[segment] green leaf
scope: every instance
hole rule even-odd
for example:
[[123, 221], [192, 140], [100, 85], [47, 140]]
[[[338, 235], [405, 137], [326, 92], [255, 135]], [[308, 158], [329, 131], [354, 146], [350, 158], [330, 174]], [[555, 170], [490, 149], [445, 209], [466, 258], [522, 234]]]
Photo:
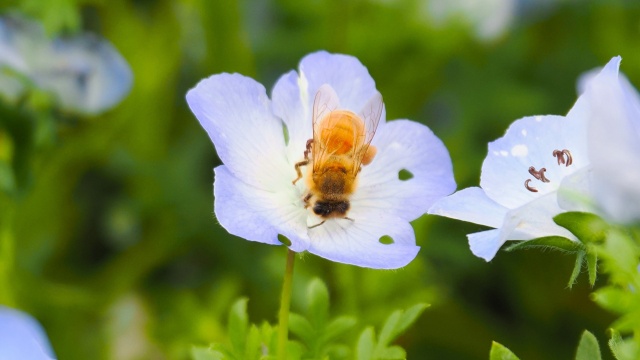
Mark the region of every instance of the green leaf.
[[317, 336], [316, 330], [306, 318], [298, 314], [294, 313], [289, 313], [289, 330], [301, 339], [302, 339], [305, 344], [313, 344]]
[[568, 286], [570, 289], [574, 285], [579, 274], [580, 273], [585, 256], [585, 252], [581, 251], [579, 251], [576, 256], [576, 259], [572, 273], [569, 280]]
[[505, 249], [506, 251], [523, 250], [533, 249], [554, 250], [573, 253], [586, 250], [583, 244], [579, 242], [573, 241], [567, 238], [559, 236], [547, 236], [525, 241], [521, 241], [509, 246]]
[[519, 358], [510, 350], [502, 345], [494, 341], [491, 348], [490, 353], [490, 360], [519, 360]]
[[344, 334], [352, 328], [358, 322], [355, 318], [347, 316], [341, 316], [331, 321], [325, 330], [323, 338], [324, 341], [329, 342], [334, 339], [339, 337]]
[[564, 227], [572, 233], [584, 244], [601, 242], [606, 238], [606, 234], [609, 227], [607, 223], [595, 214], [583, 212], [566, 212], [555, 216], [553, 221], [560, 226]]
[[191, 356], [192, 360], [221, 360], [225, 359], [224, 355], [220, 352], [211, 348], [212, 347], [204, 348], [206, 347], [193, 346], [191, 350]]
[[601, 354], [598, 342], [596, 338], [592, 333], [587, 330], [586, 329], [583, 333], [577, 349], [576, 360], [601, 360]]
[[591, 286], [594, 286], [597, 278], [597, 265], [598, 259], [597, 254], [594, 249], [589, 249], [587, 252], [586, 256], [587, 266], [589, 278], [589, 282]]
[[375, 358], [377, 359], [392, 360], [401, 360], [406, 359], [406, 351], [402, 348], [399, 346], [393, 346], [386, 348], [379, 353], [377, 353]]
[[633, 303], [633, 297], [634, 295], [617, 287], [612, 286], [608, 286], [599, 289], [591, 294], [591, 298], [600, 306], [609, 311], [620, 314], [630, 311]]
[[357, 343], [356, 350], [356, 360], [372, 360], [375, 344], [375, 332], [373, 327], [368, 327], [363, 330], [360, 336]]
[[413, 324], [424, 310], [430, 305], [421, 303], [416, 305], [415, 305], [405, 311], [399, 310], [394, 311], [387, 319], [379, 335], [378, 344], [379, 347], [388, 345], [399, 335], [405, 331], [409, 326]]
[[329, 295], [327, 287], [320, 279], [316, 278], [311, 281], [307, 288], [308, 310], [307, 314], [310, 322], [315, 328], [323, 328], [328, 321], [329, 315]]
[[228, 334], [235, 354], [241, 355], [244, 353], [249, 321], [248, 322], [247, 306], [248, 298], [241, 298], [235, 302], [232, 306], [228, 321]]

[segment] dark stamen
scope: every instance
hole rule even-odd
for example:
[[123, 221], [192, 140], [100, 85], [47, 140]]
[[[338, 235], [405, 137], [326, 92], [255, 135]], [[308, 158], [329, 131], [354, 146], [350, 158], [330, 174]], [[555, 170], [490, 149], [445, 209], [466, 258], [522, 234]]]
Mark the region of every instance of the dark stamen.
[[[572, 157], [570, 151], [566, 149], [562, 149], [564, 150], [554, 150], [552, 154], [553, 154], [553, 156], [557, 158], [558, 165], [560, 165], [565, 164], [566, 168], [572, 164]], [[565, 161], [565, 157], [566, 155], [566, 159]]]
[[550, 182], [550, 180], [545, 177], [544, 172], [547, 170], [544, 167], [539, 170], [536, 170], [535, 167], [531, 166], [529, 169], [529, 173], [536, 178], [536, 179], [546, 183]]
[[524, 184], [525, 188], [528, 190], [532, 192], [537, 192], [539, 191], [535, 188], [530, 186], [529, 184], [531, 180], [532, 179], [527, 179]]

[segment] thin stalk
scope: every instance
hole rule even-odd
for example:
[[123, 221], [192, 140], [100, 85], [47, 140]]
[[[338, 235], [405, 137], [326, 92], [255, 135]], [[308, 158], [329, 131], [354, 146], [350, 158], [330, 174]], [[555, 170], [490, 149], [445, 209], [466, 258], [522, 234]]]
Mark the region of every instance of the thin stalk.
[[281, 299], [279, 314], [278, 339], [278, 345], [277, 352], [279, 360], [286, 360], [287, 356], [286, 347], [288, 339], [288, 332], [289, 312], [291, 299], [293, 271], [295, 256], [295, 252], [289, 249], [288, 250]]

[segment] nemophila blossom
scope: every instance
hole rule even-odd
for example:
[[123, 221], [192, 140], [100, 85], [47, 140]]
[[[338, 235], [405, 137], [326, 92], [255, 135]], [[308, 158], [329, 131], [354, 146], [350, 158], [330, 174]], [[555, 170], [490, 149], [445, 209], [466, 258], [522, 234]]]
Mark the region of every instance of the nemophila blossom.
[[590, 191], [589, 181], [592, 171], [590, 160], [594, 148], [602, 146], [599, 139], [588, 141], [589, 123], [599, 105], [604, 109], [608, 100], [596, 90], [608, 75], [610, 64], [601, 73], [589, 81], [587, 93], [582, 94], [566, 116], [553, 115], [526, 117], [513, 122], [503, 137], [489, 144], [488, 154], [483, 163], [479, 187], [467, 188], [437, 202], [428, 212], [496, 228], [467, 235], [471, 250], [477, 256], [489, 261], [507, 240], [526, 240], [547, 236], [561, 236], [574, 240], [578, 240], [570, 232], [554, 223], [553, 216], [565, 211], [592, 209], [589, 203]]
[[606, 65], [598, 76], [588, 83], [585, 93], [591, 106], [589, 117], [589, 127], [588, 138], [592, 172], [588, 189], [596, 204], [597, 210], [610, 220], [619, 223], [627, 223], [640, 221], [640, 97], [638, 93], [623, 75], [619, 74], [620, 57], [615, 57]]
[[[189, 106], [209, 135], [223, 164], [215, 168], [214, 192], [216, 217], [222, 226], [232, 234], [253, 241], [279, 245], [278, 234], [286, 236], [291, 242], [289, 248], [296, 252], [306, 251], [334, 261], [372, 268], [397, 268], [407, 265], [419, 251], [410, 222], [424, 213], [434, 201], [454, 191], [455, 187], [449, 155], [443, 144], [426, 126], [407, 120], [385, 121], [385, 112], [381, 102], [373, 80], [364, 66], [354, 57], [318, 51], [303, 58], [298, 71], [287, 72], [276, 83], [270, 100], [263, 86], [252, 79], [238, 74], [218, 74], [203, 80], [186, 95]], [[297, 177], [296, 164], [305, 160], [305, 150], [312, 162], [320, 144], [306, 145], [314, 137], [312, 122], [315, 104], [320, 103], [322, 116], [341, 118], [349, 132], [359, 127], [358, 121], [350, 122], [358, 113], [370, 135], [372, 129], [367, 119], [379, 116], [380, 120], [371, 144], [377, 151], [369, 164], [362, 167], [356, 178], [355, 190], [345, 206], [329, 207], [334, 215], [346, 209], [346, 216], [322, 217], [316, 214], [317, 206], [308, 206], [313, 199], [309, 198], [310, 171], [304, 165], [300, 166], [303, 179], [292, 184]], [[323, 138], [324, 144], [333, 144], [324, 149], [324, 160], [339, 169], [345, 153], [366, 142], [359, 129], [351, 142], [347, 141], [335, 147], [336, 140]], [[411, 179], [401, 181], [399, 174], [403, 169], [411, 173]], [[371, 158], [361, 161], [365, 165]]]
[[92, 34], [82, 34], [66, 37], [49, 38], [41, 24], [19, 17], [6, 17], [0, 17], [0, 96], [12, 102], [20, 98], [30, 86], [52, 93], [63, 109], [83, 114], [96, 114], [106, 110], [117, 104], [130, 91], [132, 80], [132, 73], [127, 63], [114, 47], [106, 40]]
[[5, 360], [50, 360], [55, 359], [55, 355], [44, 331], [38, 322], [29, 315], [20, 311], [0, 305], [0, 359]]

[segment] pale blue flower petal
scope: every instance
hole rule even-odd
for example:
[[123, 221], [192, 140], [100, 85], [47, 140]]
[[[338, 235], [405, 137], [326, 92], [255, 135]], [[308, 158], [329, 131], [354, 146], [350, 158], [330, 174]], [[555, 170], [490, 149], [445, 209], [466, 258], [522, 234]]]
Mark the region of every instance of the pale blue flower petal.
[[197, 86], [187, 93], [187, 101], [192, 111], [205, 129], [214, 144], [219, 157], [233, 175], [244, 182], [260, 189], [271, 191], [278, 191], [287, 187], [293, 191], [292, 180], [296, 178], [295, 168], [286, 161], [282, 122], [271, 113], [270, 102], [263, 86], [252, 79], [238, 74], [221, 74], [212, 76], [199, 82]]
[[255, 241], [275, 245], [283, 244], [278, 240], [278, 233], [285, 236], [292, 242], [290, 249], [297, 252], [306, 250], [309, 245], [306, 222], [307, 212], [303, 209], [301, 200], [292, 193], [288, 194], [270, 192], [250, 185], [235, 177], [227, 166], [223, 165], [215, 168], [214, 197], [214, 210], [218, 221], [229, 233], [251, 241]]
[[488, 262], [492, 260], [505, 241], [501, 239], [499, 228], [470, 234], [467, 235], [471, 251], [474, 255], [483, 259]]
[[[355, 208], [349, 214], [354, 220], [341, 219], [328, 221], [322, 225], [309, 230], [311, 241], [308, 251], [312, 253], [330, 260], [369, 268], [384, 269], [395, 269], [405, 266], [414, 259], [419, 251], [419, 247], [415, 245], [415, 235], [411, 226], [407, 221], [390, 214], [385, 214], [381, 212], [374, 212], [360, 211]], [[392, 244], [381, 243], [380, 240], [383, 236], [387, 236], [394, 240]]]
[[566, 229], [558, 225], [553, 221], [553, 217], [565, 211], [559, 207], [557, 199], [557, 193], [549, 193], [538, 198], [528, 203], [521, 207], [510, 210], [507, 214], [504, 222], [501, 228], [501, 239], [505, 240], [529, 240], [540, 237], [553, 236], [561, 236], [573, 240], [577, 240], [575, 236]]
[[[407, 120], [396, 120], [388, 123], [384, 130], [379, 132], [374, 139], [373, 143], [377, 148], [378, 154], [371, 164], [363, 167], [359, 177], [359, 187], [352, 199], [352, 207], [362, 207], [381, 212], [395, 215], [406, 220], [411, 221], [424, 214], [435, 201], [453, 192], [456, 186], [450, 157], [448, 152], [441, 140], [437, 138], [429, 128], [419, 123]], [[407, 180], [399, 180], [399, 173], [402, 169], [411, 172], [412, 178]]]
[[[331, 54], [324, 51], [319, 51], [306, 56], [300, 61], [299, 72], [292, 71], [282, 76], [275, 85], [272, 94], [273, 110], [286, 124], [290, 138], [288, 154], [292, 162], [299, 161], [305, 148], [306, 140], [312, 138], [312, 112], [316, 91], [324, 84], [329, 84], [337, 93], [342, 109], [350, 110], [357, 114], [377, 91], [373, 80], [364, 66], [355, 57], [339, 54]], [[385, 112], [383, 111], [379, 127], [384, 126]]]
[[41, 24], [18, 17], [2, 17], [0, 21], [0, 68], [5, 67], [21, 75], [24, 79], [20, 79], [6, 73], [1, 73], [0, 92], [10, 100], [14, 100], [25, 91], [25, 79], [44, 90], [52, 92], [60, 102], [62, 108], [84, 114], [97, 114], [112, 107], [121, 101], [123, 97], [129, 93], [133, 77], [131, 69], [125, 60], [108, 41], [92, 34], [82, 34], [69, 37], [50, 39]]
[[614, 221], [624, 223], [640, 220], [640, 160], [640, 102], [637, 92], [625, 81], [618, 78], [618, 68], [621, 61], [620, 57], [614, 57], [605, 67], [601, 73], [588, 85], [586, 93], [592, 105], [592, 115], [590, 119], [589, 138], [589, 154], [592, 160], [593, 174], [593, 193], [596, 200], [608, 217]]
[[454, 194], [437, 201], [429, 210], [429, 214], [433, 214], [496, 228], [501, 227], [509, 209], [498, 204], [486, 196], [485, 192], [480, 187], [471, 187], [459, 191]]
[[[489, 144], [489, 151], [482, 167], [481, 186], [489, 198], [508, 208], [516, 208], [536, 199], [543, 195], [557, 190], [563, 177], [569, 175], [580, 168], [588, 164], [586, 145], [586, 118], [577, 116], [565, 117], [549, 115], [523, 118], [513, 122], [503, 137]], [[568, 149], [574, 157], [572, 166], [559, 165], [553, 154], [554, 150], [563, 150]], [[545, 175], [549, 182], [543, 182], [535, 179], [529, 172], [531, 165], [537, 170], [546, 169]], [[530, 179], [530, 187], [535, 188], [538, 192], [532, 192], [525, 187], [526, 179]], [[579, 107], [574, 114], [582, 113], [582, 102], [578, 102]]]
[[43, 329], [37, 321], [27, 314], [4, 306], [0, 306], [0, 359], [5, 360], [50, 360], [55, 358], [52, 348]]

